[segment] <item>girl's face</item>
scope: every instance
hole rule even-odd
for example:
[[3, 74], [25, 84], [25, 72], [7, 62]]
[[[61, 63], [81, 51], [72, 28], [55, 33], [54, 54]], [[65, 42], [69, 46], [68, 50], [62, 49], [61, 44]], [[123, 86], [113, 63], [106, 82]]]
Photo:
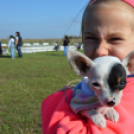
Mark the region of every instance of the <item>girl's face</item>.
[[134, 50], [134, 28], [132, 24], [132, 18], [130, 14], [125, 10], [123, 10], [123, 8], [112, 6], [114, 7], [101, 7], [94, 10], [94, 9], [87, 11], [86, 15], [84, 16], [83, 29], [83, 37], [84, 51], [87, 56], [92, 59], [97, 58], [95, 57], [107, 56], [109, 55], [117, 57], [121, 59], [121, 60], [129, 53]]

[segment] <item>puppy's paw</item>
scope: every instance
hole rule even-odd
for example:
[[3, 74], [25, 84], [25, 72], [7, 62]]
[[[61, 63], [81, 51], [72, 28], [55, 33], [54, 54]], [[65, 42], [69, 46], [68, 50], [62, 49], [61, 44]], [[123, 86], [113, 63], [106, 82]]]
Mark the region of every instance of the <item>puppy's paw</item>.
[[89, 109], [91, 110], [84, 110], [81, 112], [82, 116], [84, 116], [90, 119], [97, 127], [104, 128], [106, 127], [106, 120], [104, 116], [105, 115], [103, 115], [99, 113], [97, 113], [99, 112], [94, 109]]
[[104, 116], [102, 114], [98, 113], [99, 114], [91, 115], [90, 118], [92, 121], [97, 127], [104, 128], [106, 127], [106, 120]]
[[88, 114], [90, 119], [91, 119], [91, 120], [97, 127], [104, 128], [106, 127], [106, 120], [104, 116], [94, 109], [89, 110], [86, 114]]
[[105, 115], [107, 119], [114, 122], [118, 122], [119, 118], [119, 114], [117, 112], [114, 108], [109, 108], [106, 113]]

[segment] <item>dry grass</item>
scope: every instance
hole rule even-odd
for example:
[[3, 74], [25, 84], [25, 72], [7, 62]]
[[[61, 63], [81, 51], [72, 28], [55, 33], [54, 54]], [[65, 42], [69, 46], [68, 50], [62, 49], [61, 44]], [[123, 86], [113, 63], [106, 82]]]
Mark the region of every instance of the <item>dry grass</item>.
[[[43, 44], [41, 43], [48, 42], [51, 46], [52, 43], [57, 42], [61, 45], [62, 45], [63, 39], [23, 39], [23, 43], [28, 43], [33, 44], [34, 43], [38, 43]], [[70, 45], [74, 45], [72, 44], [79, 42], [81, 43], [81, 41], [82, 43], [81, 38], [77, 38], [79, 39], [70, 39]], [[8, 39], [0, 39], [0, 40], [2, 43], [3, 44], [8, 44]]]

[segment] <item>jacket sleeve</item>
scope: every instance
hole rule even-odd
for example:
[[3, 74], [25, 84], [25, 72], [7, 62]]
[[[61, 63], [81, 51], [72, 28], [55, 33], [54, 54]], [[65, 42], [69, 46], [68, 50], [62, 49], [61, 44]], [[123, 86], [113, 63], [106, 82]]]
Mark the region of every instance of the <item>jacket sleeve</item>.
[[74, 114], [70, 108], [70, 100], [72, 97], [72, 91], [73, 90], [69, 89], [65, 91], [67, 92], [66, 93], [68, 102], [65, 101], [65, 98], [64, 91], [59, 91], [49, 96], [43, 101], [42, 106], [42, 124], [43, 134], [66, 134], [70, 132], [70, 134], [88, 134], [87, 131], [87, 124], [82, 118], [77, 115]]

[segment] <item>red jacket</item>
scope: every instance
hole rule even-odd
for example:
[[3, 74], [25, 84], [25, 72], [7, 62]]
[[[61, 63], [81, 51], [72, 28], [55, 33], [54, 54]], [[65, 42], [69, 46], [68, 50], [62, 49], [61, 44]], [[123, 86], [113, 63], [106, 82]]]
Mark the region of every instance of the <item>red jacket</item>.
[[133, 77], [131, 78], [127, 78], [127, 85], [125, 89], [123, 91], [123, 96], [122, 96], [120, 104], [117, 106], [115, 108], [119, 114], [119, 122], [115, 123], [107, 120], [107, 127], [103, 129], [100, 129], [93, 124], [92, 123], [89, 119], [87, 121], [80, 117], [81, 116], [76, 115], [71, 111], [70, 106], [70, 100], [72, 96], [72, 90], [70, 89], [66, 90], [66, 93], [68, 102], [65, 102], [65, 95], [63, 91], [59, 91], [49, 96], [43, 101], [42, 106], [41, 113], [42, 111], [42, 124], [43, 134], [134, 134], [134, 79]]

